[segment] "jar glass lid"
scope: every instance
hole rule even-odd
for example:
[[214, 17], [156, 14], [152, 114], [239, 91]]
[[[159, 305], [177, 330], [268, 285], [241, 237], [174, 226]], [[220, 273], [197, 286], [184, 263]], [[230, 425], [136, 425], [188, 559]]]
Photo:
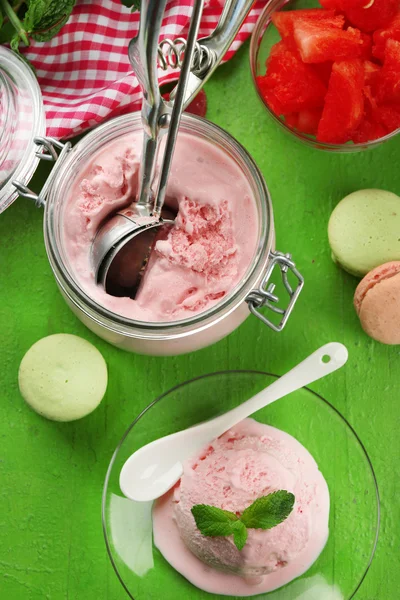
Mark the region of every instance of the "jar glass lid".
[[34, 143], [34, 137], [45, 135], [45, 117], [42, 98], [38, 83], [33, 72], [27, 64], [16, 54], [7, 48], [0, 46], [0, 214], [17, 198], [18, 193], [13, 185], [13, 181], [17, 180], [24, 184], [29, 182], [37, 166], [38, 158], [34, 155], [37, 149]]

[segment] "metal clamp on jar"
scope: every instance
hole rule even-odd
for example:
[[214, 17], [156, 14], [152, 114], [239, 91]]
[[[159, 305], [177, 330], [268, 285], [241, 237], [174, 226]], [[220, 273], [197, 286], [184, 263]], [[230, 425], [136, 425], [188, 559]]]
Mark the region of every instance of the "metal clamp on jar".
[[[250, 311], [275, 331], [280, 331], [285, 325], [303, 286], [303, 279], [289, 255], [275, 252], [274, 245], [275, 238], [271, 200], [264, 180], [254, 161], [242, 146], [224, 130], [204, 119], [187, 114], [182, 115], [179, 132], [202, 140], [235, 162], [249, 185], [257, 209], [259, 226], [256, 251], [242, 279], [229, 293], [213, 306], [186, 319], [164, 322], [151, 322], [129, 319], [104, 307], [85, 291], [69, 263], [63, 244], [63, 215], [66, 199], [72, 186], [91, 157], [114, 142], [129, 134], [136, 134], [142, 130], [141, 115], [137, 113], [116, 118], [91, 131], [72, 148], [70, 143], [62, 144], [56, 140], [43, 137], [43, 107], [37, 82], [23, 62], [10, 51], [0, 47], [0, 85], [7, 81], [6, 93], [14, 99], [8, 104], [16, 110], [30, 102], [34, 107], [33, 115], [26, 122], [25, 146], [12, 164], [5, 168], [0, 154], [0, 211], [13, 201], [18, 194], [33, 200], [44, 209], [44, 232], [47, 254], [59, 288], [67, 303], [82, 322], [102, 338], [123, 349], [151, 355], [173, 355], [193, 351], [214, 343], [229, 334], [246, 319]], [[211, 36], [198, 40], [188, 81], [184, 104], [189, 102], [212, 73], [230, 45], [252, 4], [251, 0], [227, 0], [219, 24]], [[41, 192], [37, 195], [28, 188], [29, 180], [39, 159], [56, 162]], [[182, 66], [180, 49], [186, 44], [180, 39], [161, 41], [158, 52], [162, 64], [176, 60], [176, 67]], [[286, 308], [278, 306], [279, 301], [269, 280], [275, 267], [281, 271], [284, 288], [289, 298]], [[260, 312], [265, 306], [280, 317], [275, 323]], [[8, 135], [5, 141], [10, 152], [12, 145], [12, 135]], [[293, 273], [294, 283], [289, 283], [288, 272]], [[148, 0], [145, 4], [149, 5], [155, 0]]]

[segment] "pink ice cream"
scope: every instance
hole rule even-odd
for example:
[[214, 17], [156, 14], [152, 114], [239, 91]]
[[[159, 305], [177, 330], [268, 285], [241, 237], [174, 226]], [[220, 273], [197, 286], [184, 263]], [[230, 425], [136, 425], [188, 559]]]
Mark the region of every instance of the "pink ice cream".
[[99, 226], [108, 215], [127, 205], [136, 197], [141, 146], [141, 134], [128, 135], [99, 152], [83, 169], [72, 186], [64, 213], [64, 250], [72, 272], [88, 295], [105, 307], [128, 318], [145, 321], [171, 321], [183, 319], [210, 308], [230, 293], [240, 281], [250, 265], [256, 249], [258, 237], [258, 219], [256, 207], [249, 184], [235, 162], [220, 150], [199, 138], [182, 132], [178, 137], [167, 192], [167, 203], [178, 212], [175, 224], [166, 239], [157, 241], [140, 290], [135, 300], [107, 295], [103, 289], [95, 284], [90, 257], [90, 247]]
[[[324, 548], [328, 537], [329, 501], [328, 487], [313, 458], [299, 442], [285, 432], [250, 419], [246, 419], [212, 443], [208, 448], [184, 465], [184, 473], [177, 487], [157, 502], [153, 512], [154, 542], [169, 563], [196, 586], [211, 593], [246, 596], [266, 592], [278, 588], [304, 573], [315, 561]], [[283, 523], [269, 530], [249, 529], [247, 543], [241, 552], [234, 545], [232, 537], [205, 537], [199, 532], [190, 509], [197, 504], [207, 504], [240, 514], [258, 498], [280, 489], [293, 493], [296, 499], [293, 511]]]

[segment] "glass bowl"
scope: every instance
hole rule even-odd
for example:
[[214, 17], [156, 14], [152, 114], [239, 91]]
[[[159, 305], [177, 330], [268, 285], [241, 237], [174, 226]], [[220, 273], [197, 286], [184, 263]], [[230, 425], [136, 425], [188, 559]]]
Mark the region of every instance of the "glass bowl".
[[264, 99], [259, 89], [256, 78], [260, 75], [264, 75], [266, 70], [266, 61], [274, 44], [278, 42], [281, 38], [277, 30], [271, 21], [271, 17], [274, 12], [282, 10], [291, 10], [315, 8], [322, 8], [317, 0], [272, 0], [267, 3], [258, 20], [251, 38], [250, 51], [250, 65], [252, 74], [253, 82], [259, 97], [271, 118], [286, 132], [298, 140], [312, 147], [326, 151], [337, 152], [355, 152], [368, 149], [373, 148], [394, 137], [399, 133], [400, 129], [394, 131], [381, 138], [365, 143], [358, 143], [348, 142], [345, 144], [330, 144], [319, 142], [313, 136], [299, 132], [292, 128], [287, 124], [272, 111]]
[[[378, 487], [373, 469], [365, 449], [354, 430], [335, 408], [320, 396], [306, 387], [253, 414], [259, 422], [272, 425], [291, 434], [311, 452], [328, 484], [331, 498], [330, 535], [325, 549], [309, 571], [280, 589], [253, 597], [262, 600], [351, 600], [359, 588], [373, 559], [378, 536], [380, 515]], [[102, 511], [103, 527], [107, 549], [114, 569], [129, 597], [135, 600], [161, 599], [166, 600], [187, 599], [222, 599], [228, 596], [207, 593], [195, 587], [171, 567], [152, 543], [152, 530], [151, 503], [138, 503], [125, 498], [119, 488], [119, 474], [126, 459], [137, 449], [158, 438], [191, 426], [225, 412], [247, 399], [274, 381], [278, 376], [256, 371], [227, 371], [203, 376], [176, 386], [152, 402], [130, 425], [116, 449], [109, 465], [103, 490]]]

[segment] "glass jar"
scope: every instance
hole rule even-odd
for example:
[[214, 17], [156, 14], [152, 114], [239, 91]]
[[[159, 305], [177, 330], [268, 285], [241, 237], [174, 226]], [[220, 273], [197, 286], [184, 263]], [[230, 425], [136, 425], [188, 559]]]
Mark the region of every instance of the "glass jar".
[[18, 193], [13, 184], [13, 180], [29, 181], [35, 170], [39, 160], [36, 154], [37, 148], [34, 143], [34, 138], [45, 134], [45, 118], [43, 104], [39, 85], [32, 71], [27, 64], [14, 53], [0, 45], [0, 214], [17, 198]]
[[[70, 143], [63, 144], [52, 139], [36, 138], [37, 154], [40, 158], [57, 161], [39, 196], [35, 194], [27, 187], [28, 180], [12, 180], [21, 195], [35, 200], [36, 204], [44, 207], [44, 236], [48, 258], [59, 288], [68, 305], [81, 321], [95, 333], [113, 345], [129, 351], [153, 355], [175, 355], [190, 352], [212, 344], [226, 336], [239, 326], [251, 312], [277, 332], [284, 327], [303, 285], [303, 279], [289, 255], [273, 251], [275, 237], [271, 199], [262, 175], [253, 160], [243, 147], [224, 130], [204, 119], [186, 114], [182, 115], [181, 130], [202, 139], [211, 145], [217, 146], [236, 163], [250, 185], [257, 208], [259, 226], [257, 247], [253, 259], [240, 283], [216, 305], [187, 319], [171, 322], [145, 322], [132, 320], [110, 311], [99, 304], [85, 293], [69, 265], [63, 245], [63, 210], [70, 189], [86, 164], [97, 152], [121, 137], [140, 131], [142, 126], [140, 112], [113, 119], [91, 131], [72, 148]], [[289, 297], [288, 305], [282, 309], [277, 305], [279, 300], [274, 293], [274, 285], [268, 282], [275, 267], [281, 270], [284, 287]], [[265, 305], [279, 315], [279, 323], [274, 323], [258, 310]], [[291, 285], [288, 279], [289, 270], [293, 273], [295, 284]]]

